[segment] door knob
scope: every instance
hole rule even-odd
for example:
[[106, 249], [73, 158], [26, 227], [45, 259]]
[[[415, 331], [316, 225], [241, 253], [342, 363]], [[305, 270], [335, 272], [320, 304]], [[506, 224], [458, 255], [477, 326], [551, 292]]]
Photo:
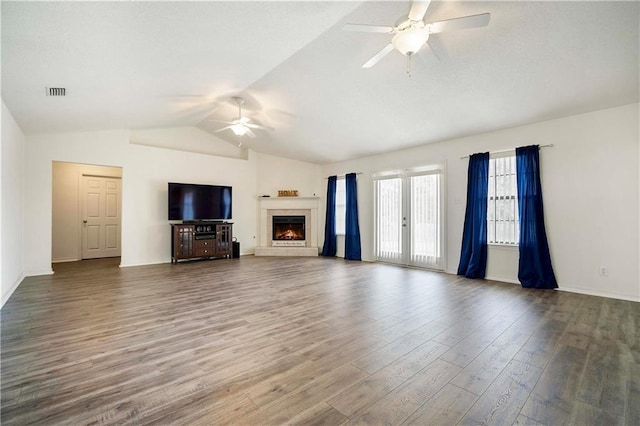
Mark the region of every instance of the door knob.
[[83, 223], [86, 224], [87, 222], [87, 220], [83, 220]]

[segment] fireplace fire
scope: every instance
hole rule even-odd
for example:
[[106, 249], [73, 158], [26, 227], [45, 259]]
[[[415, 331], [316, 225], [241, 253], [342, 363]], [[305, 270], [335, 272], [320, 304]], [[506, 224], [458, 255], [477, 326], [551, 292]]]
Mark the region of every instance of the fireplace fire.
[[272, 237], [274, 241], [305, 241], [305, 216], [272, 216]]

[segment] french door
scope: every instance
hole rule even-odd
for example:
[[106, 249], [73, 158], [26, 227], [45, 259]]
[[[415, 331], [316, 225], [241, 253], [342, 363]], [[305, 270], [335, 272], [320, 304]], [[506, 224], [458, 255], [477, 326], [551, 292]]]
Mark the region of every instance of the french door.
[[442, 168], [436, 167], [427, 170], [389, 174], [376, 177], [374, 181], [375, 227], [374, 234], [376, 259], [381, 261], [443, 270], [445, 266], [443, 252], [443, 175]]

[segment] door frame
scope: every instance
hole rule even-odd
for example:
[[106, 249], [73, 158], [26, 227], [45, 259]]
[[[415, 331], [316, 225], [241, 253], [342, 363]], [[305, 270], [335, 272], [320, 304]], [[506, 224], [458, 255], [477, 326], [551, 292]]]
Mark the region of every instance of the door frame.
[[[374, 184], [373, 189], [373, 219], [374, 257], [375, 261], [410, 267], [442, 271], [447, 271], [447, 240], [446, 236], [447, 226], [447, 198], [446, 161], [439, 163], [407, 169], [380, 172], [373, 175]], [[412, 239], [411, 226], [411, 177], [434, 173], [439, 171], [440, 181], [440, 221], [439, 225], [440, 239], [440, 261], [437, 267], [423, 265], [411, 262], [410, 257]], [[402, 229], [401, 234], [402, 241], [400, 258], [396, 261], [377, 258], [378, 246], [377, 224], [378, 220], [378, 195], [375, 182], [380, 180], [398, 178], [402, 179], [401, 204]]]
[[[121, 217], [124, 210], [124, 167], [120, 165], [114, 165], [62, 160], [51, 160], [50, 187], [51, 204], [49, 212], [51, 223], [50, 261], [52, 264], [78, 261], [82, 260], [81, 209], [80, 192], [81, 178], [82, 174], [102, 176], [109, 178], [120, 178], [122, 185], [122, 192], [120, 196], [120, 209]], [[121, 249], [124, 243], [124, 235], [121, 228], [120, 233]], [[124, 226], [125, 220], [123, 216], [121, 219]]]

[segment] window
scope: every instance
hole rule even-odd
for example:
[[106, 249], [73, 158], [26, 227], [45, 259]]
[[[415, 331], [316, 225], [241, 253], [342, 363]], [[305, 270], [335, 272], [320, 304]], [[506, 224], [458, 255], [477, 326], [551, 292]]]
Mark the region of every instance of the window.
[[345, 178], [338, 178], [336, 182], [336, 201], [335, 206], [336, 228], [336, 233], [339, 235], [345, 235], [346, 202], [346, 182]]
[[514, 154], [491, 156], [489, 164], [489, 175], [487, 227], [489, 244], [512, 245], [518, 245], [519, 235], [519, 224], [517, 198], [516, 161]]

